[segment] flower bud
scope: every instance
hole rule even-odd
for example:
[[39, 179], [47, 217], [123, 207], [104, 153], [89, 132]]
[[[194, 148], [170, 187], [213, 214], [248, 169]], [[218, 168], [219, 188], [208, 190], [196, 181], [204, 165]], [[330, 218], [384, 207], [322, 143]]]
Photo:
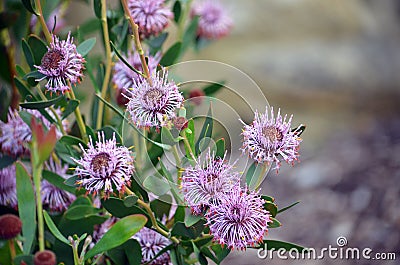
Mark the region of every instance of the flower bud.
[[52, 251], [48, 250], [43, 250], [45, 251], [40, 251], [35, 254], [34, 259], [34, 265], [55, 265], [56, 263], [56, 257], [54, 253]]
[[21, 232], [22, 228], [22, 223], [18, 216], [11, 214], [7, 214], [0, 216], [0, 239], [10, 239], [15, 237]]

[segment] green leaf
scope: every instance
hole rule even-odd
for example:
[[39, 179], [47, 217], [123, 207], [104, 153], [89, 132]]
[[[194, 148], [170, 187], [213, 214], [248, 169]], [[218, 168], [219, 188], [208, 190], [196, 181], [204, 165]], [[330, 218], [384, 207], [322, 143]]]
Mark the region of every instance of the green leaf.
[[178, 204], [183, 203], [183, 200], [182, 195], [179, 191], [178, 187], [174, 180], [170, 171], [169, 171], [161, 160], [159, 160], [159, 161], [161, 168], [162, 171], [164, 175], [168, 181], [168, 183], [171, 189], [172, 195], [173, 195], [175, 200]]
[[31, 178], [21, 162], [16, 162], [16, 177], [17, 195], [19, 212], [19, 216], [22, 222], [22, 234], [24, 238], [24, 254], [29, 254], [35, 237], [36, 225], [36, 210], [35, 197], [32, 183]]
[[75, 145], [77, 146], [82, 145], [86, 150], [87, 146], [80, 138], [78, 138], [73, 136], [67, 135], [65, 135], [60, 138], [59, 142], [63, 143], [67, 145]]
[[275, 217], [277, 213], [277, 207], [275, 203], [270, 202], [266, 202], [265, 204], [264, 202], [264, 208], [270, 213], [272, 217]]
[[97, 215], [102, 210], [93, 207], [92, 205], [76, 205], [78, 206], [70, 207], [65, 213], [65, 218], [66, 218], [70, 220], [76, 220], [83, 219], [89, 217], [93, 215]]
[[34, 70], [26, 74], [23, 78], [23, 80], [29, 81], [28, 82], [31, 86], [35, 86], [36, 85], [38, 81], [35, 80], [40, 79], [41, 79], [46, 76], [44, 75], [38, 71], [36, 70]]
[[68, 239], [60, 232], [47, 212], [44, 210], [43, 209], [43, 214], [45, 222], [46, 222], [47, 226], [54, 236], [59, 240], [64, 243], [68, 245], [70, 245], [70, 243]]
[[51, 171], [45, 170], [43, 170], [42, 175], [45, 180], [57, 187], [70, 193], [75, 195], [76, 188], [75, 190], [75, 188], [65, 184], [64, 182], [66, 181], [64, 178], [55, 173]]
[[135, 214], [141, 214], [146, 215], [146, 212], [145, 212], [140, 208], [136, 206], [127, 207], [124, 203], [124, 201], [118, 198], [112, 197], [109, 198], [101, 201], [102, 206], [109, 212], [114, 216], [120, 218], [130, 215]]
[[184, 222], [187, 227], [189, 227], [195, 224], [201, 220], [203, 219], [203, 217], [199, 215], [196, 215], [188, 214], [185, 216], [185, 220]]
[[217, 140], [216, 145], [217, 150], [215, 156], [218, 157], [223, 158], [225, 154], [225, 142], [224, 138], [220, 138], [222, 139]]
[[168, 145], [172, 146], [178, 143], [179, 142], [179, 138], [176, 138], [174, 137], [169, 129], [165, 127], [162, 127], [161, 132], [161, 142]]
[[31, 70], [33, 71], [37, 68], [34, 67], [34, 57], [32, 51], [30, 47], [24, 38], [22, 41], [22, 47], [24, 54], [26, 60]]
[[180, 54], [181, 46], [182, 48], [182, 44], [181, 42], [177, 42], [169, 48], [165, 53], [162, 58], [160, 62], [160, 65], [165, 66], [163, 67], [169, 66], [175, 63], [175, 62], [178, 58]]
[[94, 37], [89, 39], [88, 39], [81, 43], [77, 48], [77, 52], [83, 56], [83, 57], [86, 56], [95, 45], [96, 43], [96, 38]]
[[210, 96], [214, 94], [222, 88], [224, 87], [225, 81], [219, 81], [221, 82], [214, 83], [210, 85], [203, 88], [203, 91], [206, 96]]
[[101, 19], [101, 0], [94, 0], [93, 2], [95, 14], [97, 18]]
[[138, 198], [136, 195], [130, 195], [124, 198], [124, 205], [127, 207], [132, 207], [136, 205]]
[[55, 104], [63, 98], [64, 97], [63, 95], [58, 97], [57, 98], [45, 101], [30, 102], [26, 103], [22, 103], [19, 105], [23, 108], [30, 109], [43, 109], [51, 106]]
[[79, 180], [79, 176], [73, 176], [69, 178], [64, 181], [64, 183], [65, 185], [71, 187], [75, 187], [73, 188], [80, 186], [77, 183], [78, 178]]
[[215, 244], [210, 247], [213, 251], [215, 254], [219, 262], [218, 261], [218, 265], [230, 252], [230, 250], [225, 246], [222, 247], [221, 245], [217, 244]]
[[[188, 121], [188, 126], [184, 133], [185, 133], [192, 151], [196, 150], [195, 149], [195, 130], [193, 118]], [[189, 149], [188, 151], [185, 147], [186, 152], [186, 156], [189, 157], [190, 157]]]
[[293, 250], [291, 249], [296, 249], [300, 252], [304, 251], [303, 250], [307, 251], [308, 250], [304, 247], [293, 243], [275, 240], [263, 240], [263, 244], [261, 244], [257, 247], [249, 247], [258, 249], [261, 248], [269, 250], [273, 249], [275, 250], [284, 249], [288, 251]]
[[68, 101], [68, 105], [66, 106], [64, 111], [62, 115], [62, 119], [64, 119], [69, 116], [72, 112], [74, 112], [76, 108], [77, 108], [79, 104], [79, 100], [69, 99]]
[[275, 200], [273, 197], [265, 195], [261, 195], [261, 198], [265, 200], [266, 201], [270, 202], [274, 202]]
[[85, 256], [85, 260], [94, 256], [100, 253], [108, 250], [118, 246], [122, 244], [129, 239], [141, 229], [146, 224], [147, 220], [146, 216], [140, 215], [131, 215], [121, 219], [114, 224], [103, 236], [95, 245], [94, 247], [87, 252]]
[[104, 132], [105, 138], [108, 139], [112, 139], [114, 134], [115, 134], [116, 142], [120, 144], [123, 144], [122, 138], [121, 136], [116, 129], [111, 126], [107, 125], [97, 131], [101, 131]]
[[35, 101], [37, 100], [36, 96], [32, 93], [30, 89], [25, 86], [25, 85], [19, 78], [15, 77], [14, 76], [14, 81], [16, 86], [18, 90], [21, 95], [22, 98], [28, 101]]
[[19, 264], [34, 265], [34, 256], [32, 255], [19, 255], [14, 258], [14, 263], [12, 264]]
[[47, 49], [46, 45], [40, 38], [35, 35], [30, 35], [28, 38], [28, 43], [30, 47], [33, 52], [33, 54], [35, 65], [41, 65], [41, 62], [42, 58], [47, 51]]
[[201, 131], [195, 147], [196, 151], [195, 151], [197, 156], [201, 151], [204, 151], [200, 149], [200, 144], [203, 139], [204, 142], [204, 140], [206, 141], [201, 144], [204, 146], [208, 146], [209, 140], [210, 142], [209, 138], [211, 138], [213, 129], [212, 107], [211, 103], [206, 117]]
[[148, 42], [148, 44], [151, 49], [151, 54], [154, 54], [158, 52], [159, 51], [166, 40], [168, 36], [168, 32], [165, 32], [155, 37], [150, 38], [150, 39]]
[[178, 23], [181, 15], [182, 8], [180, 0], [176, 0], [173, 7], [174, 19], [175, 22]]
[[144, 187], [153, 193], [159, 196], [160, 196], [166, 193], [171, 189], [165, 179], [151, 175], [150, 175], [144, 180], [143, 185]]
[[169, 216], [170, 208], [171, 210], [172, 199], [170, 195], [166, 194], [159, 198], [152, 201], [151, 201], [150, 205], [152, 210], [155, 214], [156, 217], [161, 220], [164, 216]]
[[34, 7], [34, 1], [30, 0], [22, 0], [22, 2], [24, 6], [27, 10], [33, 14], [38, 15], [36, 12], [35, 8]]
[[[95, 32], [100, 29], [101, 24], [99, 20], [100, 19], [94, 18], [86, 21], [82, 24], [79, 27], [79, 32], [84, 36], [88, 35]], [[74, 33], [76, 33], [75, 31]]]
[[281, 213], [287, 210], [300, 203], [300, 201], [299, 201], [292, 203], [292, 204], [283, 208], [277, 211], [279, 212], [276, 213]]
[[143, 77], [143, 73], [133, 67], [120, 53], [112, 41], [110, 41], [110, 43], [114, 51], [117, 56], [128, 68], [134, 72], [139, 75], [142, 75]]
[[193, 45], [197, 35], [197, 31], [199, 18], [198, 16], [195, 16], [190, 23], [187, 29], [184, 34], [183, 39], [183, 43], [181, 53], [182, 55], [187, 49], [187, 48]]
[[0, 169], [2, 169], [9, 166], [15, 162], [16, 160], [16, 158], [10, 156], [3, 154], [5, 155], [0, 156]]
[[177, 236], [185, 238], [194, 239], [198, 237], [201, 233], [204, 230], [206, 221], [202, 219], [194, 224], [193, 226], [188, 227], [182, 222], [177, 222], [173, 227], [171, 233], [172, 236]]
[[272, 217], [270, 217], [270, 218], [272, 222], [268, 223], [268, 228], [277, 228], [282, 226], [282, 225], [276, 218]]

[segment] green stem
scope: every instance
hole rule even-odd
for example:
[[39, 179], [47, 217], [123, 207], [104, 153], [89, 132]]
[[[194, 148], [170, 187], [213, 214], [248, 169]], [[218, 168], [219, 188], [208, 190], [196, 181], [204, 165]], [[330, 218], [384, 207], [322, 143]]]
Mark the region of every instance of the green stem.
[[178, 24], [178, 40], [181, 41], [183, 40], [184, 32], [185, 28], [185, 24], [188, 18], [191, 8], [192, 0], [189, 0], [187, 1], [182, 14], [179, 19]]
[[12, 264], [14, 264], [14, 259], [16, 255], [16, 252], [14, 243], [14, 239], [12, 238], [8, 240], [9, 248], [10, 252], [10, 256]]
[[[106, 67], [105, 74], [101, 90], [101, 97], [105, 99], [111, 75], [112, 61], [110, 42], [108, 28], [107, 17], [106, 0], [101, 0], [101, 21], [104, 39], [104, 42], [106, 54]], [[96, 125], [96, 129], [100, 129], [102, 126], [104, 108], [104, 104], [101, 100], [99, 102]]]
[[[74, 112], [79, 129], [83, 140], [86, 144], [88, 142], [88, 138], [86, 132], [86, 127], [81, 114], [79, 106], [77, 106], [74, 111]], [[74, 93], [72, 87], [71, 87], [70, 91], [66, 93], [71, 99], [76, 100], [75, 94]]]
[[38, 161], [39, 157], [38, 151], [38, 147], [36, 142], [32, 142], [31, 151], [32, 170], [33, 180], [35, 188], [36, 196], [36, 200], [38, 228], [38, 233], [39, 251], [41, 251], [45, 250], [44, 239], [44, 229], [43, 210], [41, 196], [41, 182], [42, 176], [43, 164]]
[[81, 265], [81, 263], [78, 256], [78, 247], [74, 245], [72, 247], [73, 252], [74, 264], [75, 265]]
[[35, 4], [37, 11], [38, 15], [37, 16], [40, 23], [42, 27], [42, 29], [48, 43], [51, 43], [52, 41], [52, 36], [49, 31], [47, 27], [46, 23], [44, 19], [41, 5], [41, 1], [39, 0], [35, 0]]
[[181, 134], [181, 135], [183, 138], [184, 143], [185, 147], [189, 152], [192, 160], [195, 161], [196, 161], [196, 158], [191, 147], [187, 138], [185, 130], [183, 130]]
[[133, 141], [136, 153], [135, 163], [136, 167], [136, 170], [139, 171], [141, 170], [142, 164], [141, 156], [139, 152], [140, 149], [139, 144], [139, 133], [135, 130], [134, 129], [132, 133], [133, 135]]

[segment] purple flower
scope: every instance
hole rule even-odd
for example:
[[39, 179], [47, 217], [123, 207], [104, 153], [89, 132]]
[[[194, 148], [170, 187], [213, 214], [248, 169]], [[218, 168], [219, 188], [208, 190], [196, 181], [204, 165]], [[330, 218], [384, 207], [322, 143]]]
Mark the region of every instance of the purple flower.
[[16, 172], [15, 165], [13, 164], [9, 166], [2, 169], [0, 169], [0, 205], [8, 206], [14, 208], [17, 206], [16, 180]]
[[[117, 89], [117, 94], [119, 95], [122, 93], [127, 95], [126, 90], [134, 86], [134, 80], [137, 80], [139, 77], [139, 75], [126, 66], [122, 61], [117, 61], [114, 67], [114, 74], [112, 79], [114, 84]], [[140, 71], [143, 71], [141, 61], [138, 53], [128, 55], [127, 61], [132, 67]], [[155, 72], [158, 64], [161, 58], [161, 54], [158, 53], [154, 56], [147, 56], [148, 60], [148, 66], [150, 73]], [[120, 105], [124, 105], [129, 101], [123, 96], [119, 98], [122, 100]]]
[[199, 16], [198, 29], [198, 36], [209, 39], [217, 39], [225, 36], [229, 33], [231, 29], [233, 24], [232, 19], [228, 15], [224, 7], [220, 2], [216, 0], [205, 0], [194, 3], [192, 11], [192, 16]]
[[[132, 237], [139, 242], [142, 252], [142, 259], [141, 263], [146, 264], [156, 256], [162, 249], [171, 244], [171, 243], [168, 239], [156, 232], [146, 227], [144, 227]], [[151, 265], [167, 265], [172, 264], [170, 260], [169, 250], [158, 257], [148, 264]]]
[[6, 123], [0, 121], [0, 144], [2, 152], [15, 157], [29, 155], [30, 153], [26, 145], [30, 140], [31, 138], [31, 130], [27, 124], [23, 121], [16, 110], [9, 109], [9, 112], [7, 116], [8, 120]]
[[295, 134], [297, 133], [291, 131], [291, 126], [292, 114], [286, 123], [287, 114], [282, 118], [279, 110], [275, 118], [272, 106], [270, 110], [270, 115], [268, 115], [268, 108], [266, 108], [265, 114], [255, 113], [255, 118], [252, 124], [248, 125], [245, 125], [242, 133], [243, 137], [243, 145], [242, 149], [243, 153], [248, 152], [249, 157], [260, 163], [264, 163], [268, 164], [275, 163], [274, 169], [279, 170], [280, 166], [280, 162], [279, 155], [288, 163], [292, 163], [296, 160], [298, 160], [299, 155], [298, 151], [300, 142], [303, 141]]
[[244, 190], [237, 186], [227, 194], [220, 196], [219, 200], [212, 203], [209, 210], [205, 216], [211, 233], [214, 237], [215, 241], [222, 245], [226, 245], [230, 249], [239, 249], [244, 250], [248, 246], [253, 246], [256, 244], [261, 242], [264, 234], [268, 232], [268, 224], [270, 221], [270, 216], [268, 211], [263, 208], [264, 201], [256, 191], [248, 191], [247, 186]]
[[133, 87], [127, 91], [129, 101], [127, 104], [127, 110], [131, 117], [132, 122], [138, 127], [154, 127], [158, 128], [164, 125], [165, 121], [170, 120], [175, 116], [175, 110], [182, 105], [183, 97], [179, 91], [177, 85], [172, 81], [167, 81], [168, 74], [166, 70], [152, 75], [151, 80], [152, 84], [150, 85], [148, 81], [141, 77], [134, 81]]
[[53, 35], [53, 40], [48, 50], [42, 58], [40, 66], [34, 66], [45, 76], [35, 81], [40, 81], [47, 77], [48, 81], [45, 86], [47, 90], [58, 94], [60, 92], [63, 94], [70, 90], [70, 84], [75, 84], [81, 80], [83, 76], [82, 72], [84, 69], [84, 58], [77, 52], [75, 44], [73, 44], [73, 39], [69, 33], [66, 40], [60, 41], [57, 36]]
[[233, 171], [233, 165], [229, 164], [225, 159], [225, 155], [223, 158], [218, 157], [214, 159], [214, 154], [211, 154], [210, 149], [205, 157], [204, 162], [201, 162], [199, 158], [195, 166], [186, 168], [182, 176], [182, 190], [184, 194], [184, 198], [195, 214], [201, 214], [204, 208], [208, 206], [213, 201], [219, 199], [220, 196], [229, 191], [235, 186], [239, 185], [240, 177], [238, 173]]
[[[65, 211], [72, 202], [76, 199], [75, 195], [71, 194], [70, 193], [59, 188], [50, 183], [46, 180], [42, 179], [41, 192], [43, 206], [48, 209], [52, 212], [61, 212]], [[52, 159], [45, 163], [48, 170], [57, 174], [67, 180], [67, 175], [66, 173], [68, 169], [67, 165], [62, 166], [61, 163], [57, 163]]]
[[128, 0], [128, 7], [130, 11], [132, 17], [139, 27], [139, 33], [141, 38], [147, 38], [150, 36], [156, 36], [166, 28], [169, 22], [169, 19], [173, 19], [173, 14], [170, 9], [164, 6], [164, 0]]
[[132, 154], [126, 147], [116, 145], [115, 133], [113, 134], [113, 138], [107, 141], [104, 136], [104, 132], [98, 132], [98, 140], [94, 145], [91, 137], [86, 151], [81, 145], [83, 153], [83, 157], [78, 160], [72, 158], [78, 165], [75, 170], [75, 175], [79, 176], [77, 183], [84, 187], [88, 193], [102, 193], [105, 198], [114, 193], [114, 189], [122, 192], [126, 186], [130, 186], [130, 179], [134, 169]]

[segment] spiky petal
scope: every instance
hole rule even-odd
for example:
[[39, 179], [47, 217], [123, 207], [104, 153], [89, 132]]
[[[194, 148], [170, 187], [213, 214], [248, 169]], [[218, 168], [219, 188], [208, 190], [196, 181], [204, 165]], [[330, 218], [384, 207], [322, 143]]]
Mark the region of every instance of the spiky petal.
[[7, 206], [14, 208], [17, 206], [16, 182], [16, 172], [15, 165], [13, 164], [0, 170], [0, 205]]
[[214, 201], [210, 206], [209, 210], [205, 216], [211, 233], [219, 244], [226, 245], [230, 249], [239, 249], [243, 250], [249, 246], [253, 246], [262, 241], [264, 234], [266, 234], [268, 230], [268, 224], [270, 221], [270, 216], [268, 211], [263, 208], [264, 201], [257, 192], [248, 190], [247, 188], [243, 189], [236, 185], [229, 193], [222, 195], [218, 201]]
[[199, 16], [198, 29], [198, 36], [209, 39], [218, 39], [225, 36], [229, 33], [231, 29], [233, 24], [232, 20], [227, 13], [225, 8], [219, 1], [215, 0], [205, 0], [201, 1], [196, 1], [193, 6], [192, 13], [191, 11], [192, 16]]
[[25, 155], [29, 155], [30, 153], [26, 145], [31, 139], [31, 130], [28, 125], [24, 122], [16, 110], [11, 110], [10, 108], [8, 115], [7, 114], [8, 121], [5, 123], [0, 120], [0, 146], [2, 152], [12, 156], [17, 157]]
[[45, 86], [48, 91], [56, 93], [64, 93], [70, 90], [70, 86], [69, 83], [73, 85], [80, 81], [83, 77], [84, 63], [85, 61], [83, 57], [77, 52], [75, 44], [73, 42], [73, 36], [72, 38], [68, 32], [67, 40], [61, 40], [55, 35], [53, 35], [53, 40], [48, 48], [48, 50], [42, 58], [40, 66], [35, 66], [44, 76], [35, 81], [40, 81], [46, 78], [48, 79], [47, 83]]
[[203, 163], [199, 158], [195, 166], [186, 168], [182, 176], [182, 190], [186, 201], [195, 214], [200, 214], [204, 208], [208, 206], [212, 201], [217, 200], [225, 193], [230, 191], [235, 186], [239, 185], [240, 177], [239, 173], [233, 171], [233, 165], [228, 163], [225, 159], [226, 153], [223, 158], [214, 156], [209, 150], [205, 157]]
[[84, 155], [78, 160], [72, 158], [77, 164], [74, 175], [79, 177], [78, 183], [85, 188], [87, 192], [95, 194], [100, 193], [106, 198], [111, 194], [117, 191], [122, 191], [125, 187], [130, 185], [131, 174], [133, 173], [134, 169], [132, 154], [125, 146], [117, 146], [115, 135], [114, 133], [112, 139], [106, 140], [103, 132], [98, 132], [98, 141], [94, 143], [91, 137], [87, 150], [81, 146]]
[[256, 111], [254, 121], [249, 125], [245, 125], [242, 133], [243, 137], [243, 142], [242, 153], [248, 153], [249, 157], [260, 163], [264, 163], [268, 164], [275, 163], [274, 169], [279, 170], [281, 157], [288, 163], [292, 163], [296, 160], [298, 160], [299, 155], [298, 151], [300, 142], [303, 141], [295, 134], [297, 133], [291, 131], [291, 123], [293, 115], [291, 115], [288, 121], [286, 121], [287, 115], [282, 117], [279, 109], [275, 118], [274, 116], [273, 107], [270, 108], [270, 114], [268, 114], [268, 108], [267, 106], [265, 114], [260, 114]]
[[127, 104], [127, 110], [130, 114], [131, 120], [137, 127], [154, 127], [159, 128], [164, 125], [165, 121], [173, 120], [171, 119], [176, 116], [176, 109], [182, 105], [183, 97], [179, 91], [177, 85], [172, 81], [168, 81], [168, 72], [165, 70], [151, 76], [151, 86], [146, 79], [139, 77], [139, 79], [134, 81], [133, 87], [127, 91], [129, 101]]
[[147, 38], [150, 36], [156, 36], [161, 32], [168, 26], [169, 20], [173, 18], [173, 14], [169, 8], [165, 7], [164, 0], [128, 0], [128, 7], [132, 17], [139, 27], [139, 33], [142, 38]]

